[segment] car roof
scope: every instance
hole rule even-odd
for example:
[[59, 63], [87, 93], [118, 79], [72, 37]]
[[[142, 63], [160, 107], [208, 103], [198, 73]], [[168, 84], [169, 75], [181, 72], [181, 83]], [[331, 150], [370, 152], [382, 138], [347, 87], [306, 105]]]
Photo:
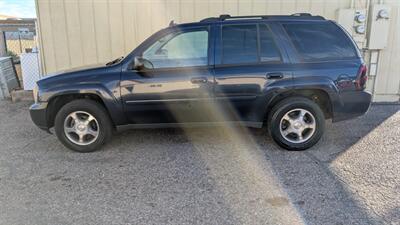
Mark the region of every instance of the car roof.
[[328, 21], [324, 17], [320, 16], [314, 16], [308, 13], [298, 13], [290, 15], [263, 15], [241, 16], [232, 16], [225, 14], [218, 17], [211, 17], [203, 19], [198, 22], [185, 23], [181, 24], [176, 24], [171, 20], [170, 26], [184, 27], [191, 26], [203, 25], [216, 24], [222, 24], [241, 23], [267, 21], [310, 21], [308, 22], [317, 21]]

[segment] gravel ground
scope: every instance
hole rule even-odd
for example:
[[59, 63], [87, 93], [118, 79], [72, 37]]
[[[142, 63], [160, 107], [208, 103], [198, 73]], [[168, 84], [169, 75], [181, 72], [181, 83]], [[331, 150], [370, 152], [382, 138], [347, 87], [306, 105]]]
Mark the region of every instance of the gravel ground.
[[367, 115], [354, 120], [327, 125], [327, 132], [321, 141], [313, 148], [302, 152], [289, 152], [278, 148], [262, 130], [250, 130], [243, 128], [224, 127], [195, 129], [170, 129], [136, 130], [118, 134], [101, 151], [85, 154], [74, 153], [62, 146], [54, 136], [41, 131], [31, 123], [27, 109], [28, 103], [12, 103], [2, 101], [0, 108], [0, 224], [225, 224], [336, 224], [400, 224], [400, 105], [373, 105]]

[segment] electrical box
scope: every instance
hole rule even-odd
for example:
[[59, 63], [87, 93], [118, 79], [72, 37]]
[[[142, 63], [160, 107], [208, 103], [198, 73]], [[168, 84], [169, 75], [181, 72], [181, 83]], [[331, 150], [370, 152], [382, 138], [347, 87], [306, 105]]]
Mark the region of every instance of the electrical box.
[[337, 21], [353, 38], [357, 44], [359, 48], [364, 48], [365, 46], [366, 30], [366, 10], [362, 9], [355, 9], [349, 8], [351, 9], [339, 9], [337, 12]]
[[375, 50], [383, 49], [387, 46], [390, 24], [391, 10], [390, 6], [381, 4], [376, 4], [371, 6], [369, 18], [368, 35], [368, 48], [371, 49], [377, 49]]

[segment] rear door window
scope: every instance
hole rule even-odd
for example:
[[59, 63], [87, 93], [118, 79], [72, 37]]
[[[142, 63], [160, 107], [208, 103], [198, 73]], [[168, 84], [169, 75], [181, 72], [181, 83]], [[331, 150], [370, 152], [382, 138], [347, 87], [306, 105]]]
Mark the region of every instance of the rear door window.
[[271, 31], [266, 24], [242, 24], [238, 25], [226, 25], [222, 26], [222, 64], [243, 64], [265, 62], [275, 62], [281, 60], [281, 55], [274, 41]]
[[222, 27], [222, 60], [224, 64], [250, 63], [258, 62], [257, 47], [257, 24], [251, 25], [227, 25]]
[[283, 24], [283, 26], [302, 59], [308, 61], [330, 59], [339, 59], [356, 57], [357, 56], [355, 47], [351, 41], [339, 27], [330, 22], [326, 22], [322, 23], [313, 23], [301, 24], [299, 23]]
[[264, 24], [260, 24], [259, 26], [260, 44], [260, 61], [263, 62], [273, 62], [280, 61], [281, 59], [280, 53], [277, 47], [273, 38], [272, 33], [268, 27]]

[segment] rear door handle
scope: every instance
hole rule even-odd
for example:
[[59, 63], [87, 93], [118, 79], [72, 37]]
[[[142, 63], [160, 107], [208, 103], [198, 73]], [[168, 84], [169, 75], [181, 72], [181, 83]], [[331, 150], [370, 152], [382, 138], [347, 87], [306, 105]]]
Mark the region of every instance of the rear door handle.
[[270, 72], [272, 73], [267, 73], [266, 77], [268, 78], [266, 79], [282, 79], [284, 77], [283, 73], [279, 72]]
[[205, 77], [196, 77], [191, 79], [191, 83], [196, 84], [203, 83], [207, 83], [208, 81], [209, 80]]

